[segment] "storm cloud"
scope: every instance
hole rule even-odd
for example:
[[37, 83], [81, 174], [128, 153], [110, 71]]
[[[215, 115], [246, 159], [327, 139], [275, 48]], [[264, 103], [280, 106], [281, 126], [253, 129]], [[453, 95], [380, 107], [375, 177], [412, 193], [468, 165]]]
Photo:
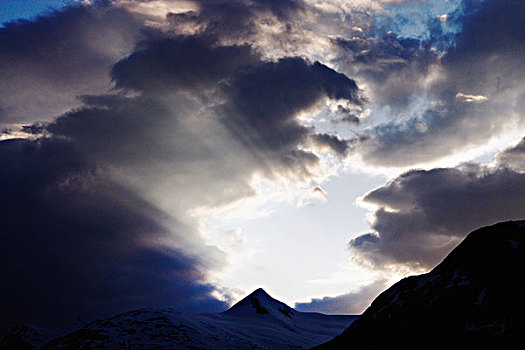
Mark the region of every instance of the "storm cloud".
[[[405, 265], [418, 269], [435, 266], [471, 229], [498, 221], [523, 218], [522, 144], [499, 155], [493, 167], [472, 164], [429, 170], [410, 170], [410, 166], [435, 160], [479, 146], [509, 130], [523, 128], [524, 4], [519, 1], [465, 1], [445, 16], [428, 15], [427, 36], [406, 36], [397, 16], [381, 20], [377, 1], [354, 8], [342, 2], [213, 0], [192, 2], [189, 9], [167, 0], [162, 7], [146, 0], [74, 4], [36, 18], [6, 23], [0, 30], [0, 210], [3, 272], [11, 288], [2, 291], [0, 305], [5, 312], [4, 328], [15, 322], [60, 323], [82, 315], [107, 314], [139, 307], [168, 306], [187, 311], [218, 311], [227, 305], [214, 297], [228, 289], [212, 285], [210, 275], [228, 264], [227, 252], [207, 242], [196, 209], [217, 209], [258, 194], [252, 182], [255, 177], [324, 186], [325, 179], [339, 171], [352, 154], [371, 166], [404, 168], [405, 173], [363, 198], [378, 207], [370, 231], [350, 241], [349, 248], [356, 260], [374, 267]], [[379, 281], [356, 292], [298, 305], [302, 310], [359, 312], [385, 284]], [[330, 175], [320, 175], [323, 162], [330, 163]], [[398, 1], [383, 6], [400, 6]]]
[[[413, 170], [399, 176], [386, 185], [367, 194], [362, 200], [378, 207], [374, 214], [372, 225], [372, 231], [351, 240], [348, 245], [356, 260], [381, 267], [405, 265], [416, 269], [420, 268], [427, 269], [434, 267], [470, 232], [479, 227], [496, 223], [501, 221], [522, 219], [525, 215], [525, 173], [503, 166], [494, 169], [474, 164], [467, 164], [454, 168], [444, 168], [428, 170]], [[508, 150], [503, 155], [512, 152]]]
[[33, 20], [18, 20], [6, 23], [0, 29], [0, 106], [3, 111], [0, 115], [0, 124], [19, 124], [52, 119], [58, 115], [81, 104], [76, 100], [76, 95], [103, 93], [112, 86], [107, 72], [115, 61], [127, 54], [134, 48], [136, 39], [140, 34], [141, 22], [128, 12], [110, 5], [109, 2], [97, 2], [90, 6], [71, 6], [39, 16]]
[[[172, 306], [187, 310], [222, 310], [226, 306], [210, 295], [214, 288], [204, 281], [206, 270], [221, 262], [221, 252], [193, 247], [193, 253], [187, 253], [191, 243], [192, 230], [113, 180], [109, 174], [90, 165], [77, 151], [73, 143], [56, 139], [44, 139], [36, 141], [13, 139], [0, 142], [0, 210], [2, 214], [1, 247], [2, 274], [10, 287], [2, 289], [0, 301], [3, 310], [2, 325], [3, 330], [14, 322], [35, 322], [39, 324], [54, 324], [73, 321], [80, 316], [106, 315], [134, 308], [156, 306]], [[175, 243], [168, 245], [157, 243], [168, 238]]]
[[[3, 291], [0, 300], [5, 317], [2, 329], [16, 322], [51, 324], [69, 322], [82, 315], [104, 315], [141, 307], [174, 307], [183, 311], [222, 311], [227, 305], [214, 297], [219, 289], [207, 281], [210, 273], [224, 268], [227, 259], [223, 250], [207, 244], [199, 231], [199, 222], [189, 213], [196, 207], [222, 205], [254, 194], [249, 180], [256, 173], [270, 178], [276, 174], [293, 178], [310, 176], [320, 157], [306, 145], [344, 154], [346, 141], [320, 133], [300, 122], [299, 115], [330, 99], [360, 106], [363, 101], [355, 81], [324, 64], [294, 55], [275, 59], [265, 58], [249, 41], [226, 43], [222, 31], [240, 31], [244, 28], [222, 28], [222, 4], [246, 9], [246, 20], [256, 22], [260, 13], [282, 21], [302, 9], [299, 3], [257, 1], [248, 7], [242, 2], [203, 3], [200, 14], [185, 13], [191, 21], [206, 20], [206, 30], [190, 34], [175, 24], [178, 14], [169, 14], [162, 25], [151, 25], [152, 18], [129, 10], [126, 4], [105, 2], [72, 6], [31, 20], [8, 23], [0, 31], [3, 86], [1, 104], [3, 123], [11, 126], [0, 145], [2, 245], [2, 270], [11, 287]], [[15, 138], [16, 132], [26, 135], [26, 139]]]
[[142, 43], [146, 48], [135, 51], [128, 57], [118, 62], [112, 69], [112, 76], [117, 88], [134, 89], [142, 91], [153, 91], [157, 93], [164, 90], [185, 89], [192, 89], [197, 90], [215, 87], [220, 80], [229, 76], [243, 66], [258, 64], [259, 58], [248, 45], [236, 46], [215, 46], [213, 41], [205, 37], [177, 37], [168, 39], [164, 38]]
[[[230, 102], [223, 106], [226, 116], [223, 121], [227, 127], [249, 146], [254, 144], [256, 148], [277, 151], [281, 154], [280, 160], [293, 166], [301, 166], [299, 156], [307, 161], [314, 161], [314, 154], [308, 154], [297, 149], [297, 145], [303, 143], [312, 130], [299, 122], [296, 117], [300, 112], [308, 110], [324, 99], [341, 100], [346, 100], [354, 104], [360, 104], [361, 100], [356, 83], [344, 75], [333, 70], [317, 62], [312, 64], [300, 58], [281, 59], [276, 62], [269, 62], [250, 70], [243, 70], [228, 84], [224, 88], [226, 95], [230, 97]], [[338, 153], [342, 153], [346, 150], [344, 141], [334, 138], [312, 135], [316, 143], [329, 146]]]

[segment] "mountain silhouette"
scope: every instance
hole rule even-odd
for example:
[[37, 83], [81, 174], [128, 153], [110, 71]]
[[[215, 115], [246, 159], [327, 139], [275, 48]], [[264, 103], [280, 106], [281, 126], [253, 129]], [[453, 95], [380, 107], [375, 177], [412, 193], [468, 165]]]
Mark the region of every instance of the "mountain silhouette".
[[524, 246], [525, 242], [525, 222], [505, 222], [476, 230], [471, 233], [435, 268], [427, 274], [405, 278], [378, 296], [358, 320], [350, 325], [344, 332], [331, 341], [314, 348], [318, 350], [341, 349], [416, 349], [479, 348], [510, 349], [513, 344], [519, 344], [525, 329], [525, 324], [523, 320], [525, 275], [523, 269], [525, 262]]

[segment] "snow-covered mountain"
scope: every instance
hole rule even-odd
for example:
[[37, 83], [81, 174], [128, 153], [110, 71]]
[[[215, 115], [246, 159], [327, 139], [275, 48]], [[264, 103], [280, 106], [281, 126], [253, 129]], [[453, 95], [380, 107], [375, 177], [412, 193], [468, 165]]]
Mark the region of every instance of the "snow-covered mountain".
[[7, 349], [280, 349], [306, 349], [329, 340], [350, 325], [359, 316], [326, 315], [315, 313], [307, 313], [299, 312], [279, 301], [272, 298], [262, 289], [258, 289], [223, 313], [205, 314], [183, 314], [171, 309], [145, 309], [128, 312], [108, 318], [62, 328], [41, 328], [30, 326], [21, 326], [13, 328], [3, 341], [0, 348]]
[[427, 274], [405, 278], [378, 296], [361, 317], [339, 336], [315, 349], [457, 349], [514, 349], [517, 344], [523, 343], [523, 335], [525, 331], [525, 321], [523, 315], [525, 308], [525, 250], [525, 222], [505, 222], [474, 231], [434, 269]]

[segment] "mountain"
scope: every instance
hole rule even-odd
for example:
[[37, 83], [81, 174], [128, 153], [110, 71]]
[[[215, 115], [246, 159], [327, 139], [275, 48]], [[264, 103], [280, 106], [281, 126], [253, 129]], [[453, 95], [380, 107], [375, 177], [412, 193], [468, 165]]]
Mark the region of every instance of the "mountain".
[[427, 274], [405, 278], [378, 296], [367, 310], [339, 336], [315, 349], [319, 350], [340, 349], [443, 349], [451, 348], [480, 349], [490, 348], [497, 349], [510, 349], [512, 345], [522, 343], [525, 324], [523, 317], [525, 290], [525, 274], [523, 268], [525, 264], [525, 222], [505, 222], [474, 231], [435, 268]]
[[62, 328], [40, 328], [32, 326], [19, 326], [12, 329], [0, 345], [0, 349], [121, 349], [125, 348], [138, 349], [306, 349], [324, 342], [338, 334], [354, 321], [358, 316], [329, 315], [299, 312], [270, 296], [262, 289], [258, 289], [223, 313], [195, 314], [185, 314], [169, 309], [145, 309], [128, 312], [108, 318]]

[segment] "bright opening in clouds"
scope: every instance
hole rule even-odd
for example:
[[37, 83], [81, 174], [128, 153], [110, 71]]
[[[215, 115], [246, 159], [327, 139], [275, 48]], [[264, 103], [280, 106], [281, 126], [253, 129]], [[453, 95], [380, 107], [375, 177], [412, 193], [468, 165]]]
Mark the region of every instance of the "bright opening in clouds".
[[173, 307], [186, 312], [221, 311], [259, 286], [300, 310], [339, 314], [363, 312], [371, 300], [398, 278], [435, 267], [473, 228], [525, 216], [524, 140], [525, 132], [525, 2], [517, 0], [449, 1], [185, 0], [58, 1], [20, 2], [2, 1], [0, 36], [0, 201], [2, 274], [10, 287], [1, 290], [2, 331], [17, 321], [44, 324], [66, 323], [84, 315], [105, 315], [142, 307]]

